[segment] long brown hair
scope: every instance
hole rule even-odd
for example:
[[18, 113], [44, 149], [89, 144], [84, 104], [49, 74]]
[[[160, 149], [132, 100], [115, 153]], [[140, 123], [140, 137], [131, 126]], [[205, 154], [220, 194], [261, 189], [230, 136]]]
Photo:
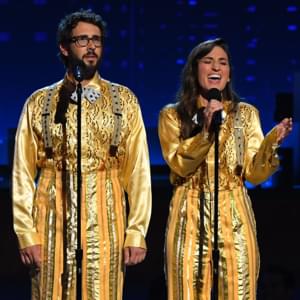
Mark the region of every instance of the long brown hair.
[[[198, 120], [200, 121], [198, 127], [192, 120], [193, 116], [198, 113], [197, 100], [198, 97], [201, 93], [201, 87], [198, 81], [198, 60], [207, 55], [214, 47], [219, 46], [224, 50], [228, 57], [230, 69], [230, 78], [232, 78], [232, 68], [230, 55], [228, 46], [222, 38], [216, 38], [218, 39], [204, 41], [193, 48], [189, 55], [186, 63], [182, 71], [180, 87], [176, 96], [177, 107], [176, 105], [177, 112], [181, 121], [181, 138], [185, 139], [191, 137], [196, 129], [201, 130], [203, 125], [201, 114], [199, 116]], [[233, 91], [231, 81], [226, 84], [226, 85], [222, 93], [223, 98], [234, 102], [238, 102], [238, 95]]]

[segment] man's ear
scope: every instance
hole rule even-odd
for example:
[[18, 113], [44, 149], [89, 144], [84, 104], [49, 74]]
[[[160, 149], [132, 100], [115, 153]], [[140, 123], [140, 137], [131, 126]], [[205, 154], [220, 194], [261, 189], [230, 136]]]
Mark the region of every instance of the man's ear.
[[68, 49], [61, 44], [59, 46], [61, 52], [64, 56], [68, 56], [69, 54], [69, 53]]

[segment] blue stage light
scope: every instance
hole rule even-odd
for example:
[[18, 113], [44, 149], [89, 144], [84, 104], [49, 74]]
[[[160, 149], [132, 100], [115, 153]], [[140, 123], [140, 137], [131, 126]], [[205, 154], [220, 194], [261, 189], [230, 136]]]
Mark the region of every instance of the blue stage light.
[[249, 5], [247, 8], [247, 12], [251, 13], [255, 13], [256, 11], [256, 5]]
[[34, 35], [34, 39], [35, 41], [41, 43], [39, 42], [44, 42], [48, 40], [48, 37], [46, 32], [35, 32]]
[[197, 5], [197, 1], [195, 0], [189, 0], [188, 4], [191, 6], [193, 6]]
[[252, 82], [256, 81], [256, 80], [255, 76], [251, 75], [247, 75], [245, 79], [246, 79], [247, 82]]
[[298, 26], [293, 24], [289, 25], [288, 26], [288, 30], [291, 31], [297, 31], [298, 30]]
[[256, 65], [256, 60], [254, 59], [247, 59], [246, 64], [249, 65]]
[[47, 4], [47, 0], [34, 0], [33, 2], [34, 4], [39, 6], [46, 5]]
[[185, 62], [185, 60], [181, 58], [180, 58], [176, 60], [176, 64], [179, 65], [183, 65]]
[[0, 32], [0, 42], [7, 42], [11, 40], [11, 33], [9, 32]]
[[291, 6], [293, 5], [287, 7], [287, 12], [291, 13], [299, 11], [297, 10], [299, 9], [295, 6]]

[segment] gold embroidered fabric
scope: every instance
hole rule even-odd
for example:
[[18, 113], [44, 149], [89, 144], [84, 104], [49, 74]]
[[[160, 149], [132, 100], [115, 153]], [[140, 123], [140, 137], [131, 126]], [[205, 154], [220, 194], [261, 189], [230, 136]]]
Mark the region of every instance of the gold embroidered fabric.
[[[210, 299], [212, 283], [212, 258], [214, 219], [214, 138], [209, 139], [202, 132], [185, 140], [180, 140], [180, 121], [176, 112], [175, 105], [169, 105], [160, 112], [159, 125], [159, 135], [163, 156], [171, 170], [170, 179], [174, 189], [167, 226], [166, 243], [166, 273], [168, 285], [168, 300], [198, 299], [205, 300]], [[240, 115], [244, 138], [244, 154], [242, 163], [243, 167], [242, 172], [235, 172], [238, 165], [234, 132], [234, 115], [229, 110], [228, 101], [225, 105], [226, 118], [220, 128], [219, 143], [219, 220], [218, 246], [220, 251], [219, 270], [219, 299], [226, 300], [245, 299], [252, 300], [256, 299], [257, 278], [259, 270], [259, 254], [257, 245], [255, 221], [250, 200], [244, 185], [245, 180], [255, 184], [261, 183], [274, 173], [278, 167], [279, 162], [274, 146], [277, 136], [276, 128], [264, 137], [261, 128], [258, 111], [251, 105], [244, 103], [240, 103]]]
[[[88, 85], [101, 93], [100, 99], [92, 103], [83, 97], [82, 102], [82, 147], [81, 151], [82, 173], [81, 219], [83, 259], [83, 299], [122, 299], [123, 271], [123, 248], [129, 246], [146, 248], [145, 238], [149, 223], [151, 211], [151, 186], [149, 156], [145, 130], [138, 101], [133, 93], [125, 86], [117, 85], [122, 109], [121, 139], [116, 156], [109, 156], [109, 149], [114, 128], [114, 115], [112, 111], [112, 101], [108, 82], [96, 74]], [[58, 99], [58, 93], [63, 81], [59, 81], [55, 87], [50, 118], [50, 129], [53, 146], [53, 159], [46, 159], [42, 127], [42, 111], [48, 88], [42, 88], [31, 95], [25, 103], [17, 130], [13, 171], [13, 196], [14, 226], [21, 248], [42, 243], [42, 267], [40, 272], [33, 280], [32, 299], [75, 299], [76, 268], [75, 255], [77, 236], [77, 193], [77, 104], [70, 102], [66, 116], [67, 121], [66, 126], [54, 123], [55, 110]], [[126, 214], [125, 192], [127, 194], [130, 212], [127, 218]]]

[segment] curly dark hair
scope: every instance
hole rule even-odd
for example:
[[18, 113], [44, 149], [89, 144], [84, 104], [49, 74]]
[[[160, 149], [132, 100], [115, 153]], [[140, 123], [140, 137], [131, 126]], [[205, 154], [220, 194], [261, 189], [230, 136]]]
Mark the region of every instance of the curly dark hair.
[[[100, 30], [102, 34], [102, 37], [105, 37], [106, 31], [106, 24], [100, 15], [95, 13], [90, 9], [85, 10], [81, 8], [80, 10], [69, 14], [64, 17], [60, 22], [58, 26], [57, 33], [57, 46], [62, 45], [67, 48], [69, 47], [71, 36], [72, 30], [76, 27], [79, 22], [84, 22], [92, 24], [97, 26]], [[65, 57], [60, 51], [58, 55], [66, 67], [68, 62], [66, 55]]]
[[[218, 46], [222, 48], [228, 56], [230, 69], [230, 78], [232, 78], [232, 67], [230, 54], [228, 46], [224, 40], [220, 38], [215, 38], [217, 39], [204, 41], [193, 48], [189, 55], [186, 63], [182, 70], [180, 87], [176, 95], [177, 109], [178, 114], [181, 121], [181, 138], [186, 139], [193, 135], [196, 126], [192, 120], [193, 116], [198, 113], [197, 100], [198, 96], [203, 92], [198, 80], [198, 61], [209, 53], [214, 47]], [[223, 98], [234, 102], [238, 102], [238, 95], [233, 91], [231, 81], [226, 84], [226, 85], [222, 93]], [[202, 129], [202, 118], [200, 113], [198, 118], [200, 125], [199, 131]]]

